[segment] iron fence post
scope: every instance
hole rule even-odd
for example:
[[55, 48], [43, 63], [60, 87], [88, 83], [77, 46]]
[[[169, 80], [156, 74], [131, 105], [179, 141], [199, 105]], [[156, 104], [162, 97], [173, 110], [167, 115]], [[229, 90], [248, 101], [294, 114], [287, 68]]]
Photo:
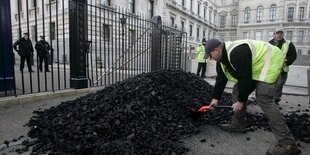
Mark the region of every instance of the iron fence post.
[[69, 28], [70, 26], [69, 33], [70, 55], [70, 87], [78, 89], [82, 88], [86, 88], [88, 87], [88, 83], [86, 75], [86, 49], [87, 34], [87, 0], [70, 0], [69, 3]]
[[160, 64], [161, 60], [160, 59], [161, 46], [162, 24], [162, 20], [160, 16], [154, 16], [152, 19], [152, 38], [151, 55], [151, 71], [154, 71], [159, 70], [161, 65]]

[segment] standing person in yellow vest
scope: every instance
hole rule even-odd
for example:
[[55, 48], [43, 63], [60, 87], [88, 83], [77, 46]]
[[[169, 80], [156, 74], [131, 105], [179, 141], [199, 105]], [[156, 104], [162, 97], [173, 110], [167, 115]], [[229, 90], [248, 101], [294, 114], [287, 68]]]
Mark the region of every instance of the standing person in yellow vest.
[[277, 28], [274, 33], [274, 38], [268, 42], [271, 44], [278, 47], [282, 52], [285, 57], [284, 63], [283, 65], [283, 69], [279, 77], [276, 85], [274, 99], [276, 104], [278, 104], [279, 101], [281, 101], [282, 91], [284, 85], [287, 79], [288, 72], [289, 70], [289, 66], [295, 61], [297, 56], [296, 49], [293, 43], [288, 40], [284, 39], [284, 32], [283, 28]]
[[[198, 61], [198, 66], [196, 75], [200, 76], [204, 78], [205, 78], [205, 74], [207, 66], [207, 64], [205, 56], [205, 48], [206, 40], [207, 39], [203, 38], [201, 43], [197, 48], [195, 53], [197, 61]], [[201, 76], [200, 74], [201, 71]]]
[[298, 154], [301, 152], [297, 147], [293, 136], [285, 123], [279, 110], [273, 99], [275, 83], [281, 71], [284, 60], [283, 54], [277, 47], [273, 46], [267, 42], [251, 40], [239, 40], [232, 42], [222, 42], [217, 39], [210, 39], [206, 44], [206, 53], [210, 55], [210, 58], [217, 61], [216, 67], [217, 75], [216, 81], [212, 95], [213, 98], [209, 106], [216, 106], [219, 102], [228, 80], [236, 82], [233, 88], [233, 104], [232, 106], [234, 113], [230, 124], [224, 124], [220, 125], [221, 130], [236, 132], [246, 132], [246, 127], [250, 124], [246, 117], [246, 102], [250, 93], [256, 89], [256, 101], [268, 118], [272, 131], [279, 143], [274, 148], [267, 150], [267, 155], [277, 155]]

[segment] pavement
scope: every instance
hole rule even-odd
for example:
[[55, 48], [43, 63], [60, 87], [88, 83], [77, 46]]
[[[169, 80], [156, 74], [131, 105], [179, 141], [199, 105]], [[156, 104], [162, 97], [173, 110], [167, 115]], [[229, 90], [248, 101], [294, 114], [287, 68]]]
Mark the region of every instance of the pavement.
[[[21, 140], [17, 140], [8, 147], [3, 144], [4, 140], [12, 141], [13, 139], [17, 139], [21, 136], [25, 136], [21, 139], [26, 139], [29, 128], [24, 126], [28, 122], [32, 115], [34, 110], [50, 108], [50, 107], [55, 106], [65, 101], [71, 100], [102, 88], [101, 86], [96, 88], [81, 89], [79, 90], [73, 89], [65, 90], [62, 92], [54, 92], [23, 95], [16, 97], [0, 98], [0, 154], [4, 154], [13, 155], [17, 154], [14, 150], [21, 147]], [[277, 142], [272, 133], [264, 130], [257, 130], [253, 132], [248, 132], [245, 134], [240, 134], [221, 131], [217, 126], [205, 125], [199, 128], [200, 132], [199, 134], [180, 138], [183, 140], [183, 144], [191, 150], [185, 154], [192, 155], [256, 155], [265, 154], [266, 150], [274, 146]], [[285, 93], [279, 106], [282, 107], [281, 113], [287, 113], [293, 110], [301, 110], [310, 108], [309, 101], [309, 96], [307, 96], [307, 89], [287, 87], [283, 88]], [[299, 141], [300, 147], [304, 155], [310, 155], [310, 145]], [[262, 112], [260, 108], [256, 105], [248, 105], [248, 112]], [[226, 91], [230, 93], [233, 83], [228, 83]], [[208, 78], [206, 79], [212, 86], [215, 81], [213, 78]], [[22, 154], [26, 155], [30, 154], [30, 150]]]

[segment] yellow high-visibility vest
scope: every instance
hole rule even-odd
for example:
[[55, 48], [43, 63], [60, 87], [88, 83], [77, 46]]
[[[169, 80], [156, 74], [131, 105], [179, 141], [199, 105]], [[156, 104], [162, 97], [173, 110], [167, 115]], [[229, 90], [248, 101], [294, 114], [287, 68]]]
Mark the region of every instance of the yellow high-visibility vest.
[[[242, 44], [248, 44], [251, 50], [252, 56], [252, 79], [255, 80], [265, 82], [270, 84], [276, 82], [281, 71], [284, 61], [284, 56], [280, 49], [266, 42], [253, 40], [237, 40], [239, 41], [229, 42], [225, 42], [225, 45], [229, 62], [233, 69], [235, 70], [234, 66], [231, 64], [230, 55], [233, 49], [238, 46]], [[237, 82], [238, 80], [231, 75], [228, 71], [225, 65], [221, 63], [221, 66], [224, 73], [228, 79], [232, 81]]]

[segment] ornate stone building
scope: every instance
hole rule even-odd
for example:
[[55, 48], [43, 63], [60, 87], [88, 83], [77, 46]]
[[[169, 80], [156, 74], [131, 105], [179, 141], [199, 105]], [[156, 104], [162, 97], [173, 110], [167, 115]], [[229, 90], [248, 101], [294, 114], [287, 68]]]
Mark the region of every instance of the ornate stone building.
[[[188, 47], [197, 47], [203, 37], [208, 38], [218, 37], [222, 40], [251, 39], [262, 40], [267, 41], [272, 38], [273, 33], [276, 27], [283, 27], [285, 31], [285, 37], [294, 42], [299, 54], [306, 55], [310, 55], [310, 0], [277, 0], [271, 1], [259, 0], [255, 1], [251, 0], [87, 0], [93, 5], [104, 5], [112, 9], [122, 8], [128, 13], [139, 15], [146, 15], [150, 20], [152, 16], [161, 16], [164, 24], [175, 28], [187, 32]], [[62, 18], [68, 18], [68, 1], [58, 0], [28, 0], [29, 28], [24, 25], [20, 28], [24, 33], [28, 28], [33, 41], [35, 39], [34, 35], [36, 27], [40, 27], [42, 16], [48, 17], [49, 8], [51, 8], [52, 14], [55, 12], [55, 3], [59, 3], [59, 8], [65, 12], [59, 12], [59, 24], [62, 24]], [[26, 16], [26, 1], [20, 0], [11, 0], [13, 35], [13, 39], [17, 39], [19, 34], [18, 17], [18, 9], [21, 13], [21, 23], [25, 23], [27, 19]], [[45, 31], [47, 36], [54, 36], [49, 33], [55, 33], [55, 22], [56, 17], [53, 16], [51, 22], [46, 20]], [[34, 7], [38, 10], [37, 26], [33, 19]], [[65, 28], [69, 27], [67, 22], [63, 24]], [[38, 34], [44, 31], [38, 28]], [[17, 3], [20, 3], [21, 8], [17, 8]], [[42, 9], [45, 9], [46, 15], [42, 13]], [[43, 1], [45, 8], [41, 8]], [[65, 34], [65, 41], [69, 37]], [[57, 30], [62, 31], [61, 26]], [[50, 3], [53, 7], [48, 7]], [[51, 38], [47, 37], [48, 41]]]

